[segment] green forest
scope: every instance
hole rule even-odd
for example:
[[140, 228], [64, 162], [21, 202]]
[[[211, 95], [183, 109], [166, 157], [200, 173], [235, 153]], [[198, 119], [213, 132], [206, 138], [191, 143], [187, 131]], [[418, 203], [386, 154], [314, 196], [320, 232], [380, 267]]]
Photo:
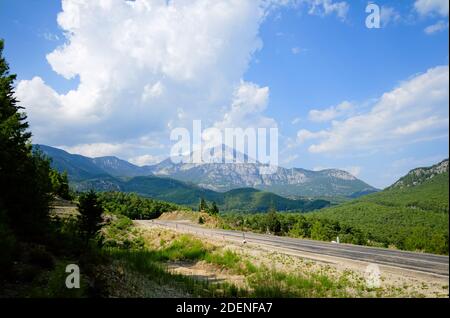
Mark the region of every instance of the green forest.
[[349, 202], [311, 214], [311, 217], [317, 217], [339, 222], [345, 222], [351, 226], [355, 226], [369, 235], [371, 240], [382, 243], [386, 246], [392, 246], [400, 249], [421, 251], [442, 254], [448, 254], [448, 224], [449, 220], [448, 207], [449, 176], [447, 171], [413, 187], [395, 188], [389, 188], [379, 193], [371, 194]]
[[426, 252], [440, 254], [448, 254], [449, 223], [448, 206], [448, 172], [436, 176], [413, 187], [391, 188], [331, 207], [304, 214], [291, 213], [275, 213], [250, 215], [232, 214], [223, 216], [224, 228], [243, 229], [264, 233], [269, 231], [274, 234], [328, 241], [335, 240], [339, 236], [340, 242], [364, 245], [396, 248], [405, 250]]
[[99, 199], [105, 211], [126, 216], [131, 219], [153, 219], [159, 217], [162, 213], [177, 210], [190, 210], [190, 208], [185, 207], [175, 204], [157, 200], [141, 197], [134, 193], [110, 192], [99, 193]]

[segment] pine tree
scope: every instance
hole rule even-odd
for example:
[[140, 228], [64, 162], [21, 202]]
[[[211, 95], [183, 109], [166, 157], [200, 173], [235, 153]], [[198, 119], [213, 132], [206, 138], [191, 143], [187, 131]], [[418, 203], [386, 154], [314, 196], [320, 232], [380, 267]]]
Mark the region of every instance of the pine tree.
[[219, 213], [219, 210], [216, 204], [217, 203], [213, 201], [212, 206], [210, 210], [210, 214], [213, 215], [215, 215]]
[[86, 241], [88, 241], [95, 236], [101, 227], [103, 208], [101, 203], [98, 199], [97, 195], [94, 191], [90, 190], [90, 191], [81, 195], [79, 199], [78, 209], [80, 214], [79, 218], [80, 222], [80, 227]]
[[52, 192], [60, 197], [64, 199], [69, 200], [71, 199], [71, 196], [69, 187], [68, 176], [66, 171], [62, 174], [57, 171], [58, 170], [51, 169], [50, 173], [50, 177], [52, 186]]
[[279, 220], [278, 216], [275, 210], [274, 209], [270, 209], [265, 218], [265, 221], [267, 229], [272, 233], [276, 234], [280, 232], [281, 228], [281, 224]]
[[205, 200], [203, 199], [205, 198], [201, 198], [199, 206], [199, 211], [202, 212], [208, 211], [208, 206]]
[[26, 116], [22, 111], [23, 107], [18, 105], [18, 101], [14, 96], [14, 82], [17, 76], [9, 73], [9, 67], [3, 56], [4, 41], [0, 39], [0, 189], [0, 209], [6, 210], [6, 218], [12, 229], [19, 234], [30, 237], [45, 231], [48, 218], [49, 194], [51, 187], [49, 176], [49, 162], [38, 152], [33, 154], [30, 140], [31, 134], [28, 130], [28, 124], [26, 120]]

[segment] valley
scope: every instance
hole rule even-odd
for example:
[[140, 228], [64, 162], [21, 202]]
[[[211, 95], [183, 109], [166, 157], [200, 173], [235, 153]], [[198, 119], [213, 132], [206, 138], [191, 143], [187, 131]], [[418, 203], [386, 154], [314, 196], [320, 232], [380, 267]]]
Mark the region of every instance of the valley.
[[[413, 170], [383, 191], [365, 190], [367, 185], [362, 185], [360, 195], [339, 199], [331, 189], [337, 187], [336, 177], [341, 181], [353, 182], [355, 189], [361, 181], [345, 172], [334, 170], [324, 170], [320, 172], [308, 172], [301, 169], [309, 179], [309, 174], [334, 175], [333, 179], [315, 179], [323, 190], [320, 197], [309, 197], [298, 189], [299, 200], [252, 188], [242, 188], [219, 192], [204, 187], [194, 181], [199, 179], [189, 179], [189, 182], [153, 174], [157, 172], [173, 176], [176, 172], [197, 170], [197, 175], [205, 176], [209, 175], [198, 171], [210, 171], [215, 164], [197, 164], [187, 168], [175, 165], [168, 159], [155, 166], [137, 167], [127, 162], [113, 157], [91, 158], [71, 154], [59, 149], [41, 145], [37, 147], [52, 158], [52, 165], [61, 172], [67, 171], [71, 187], [76, 191], [86, 191], [90, 189], [106, 193], [105, 200], [129, 202], [127, 198], [120, 198], [119, 193], [134, 193], [139, 197], [174, 203], [179, 206], [163, 210], [155, 214], [127, 214], [132, 218], [153, 218], [174, 209], [197, 210], [201, 199], [205, 200], [205, 204], [217, 204], [220, 214], [220, 228], [262, 233], [270, 233], [278, 235], [327, 241], [332, 241], [339, 237], [341, 242], [354, 244], [440, 254], [448, 254], [448, 159], [430, 167], [418, 168]], [[216, 164], [214, 171], [217, 180], [211, 184], [225, 184], [229, 178], [233, 179], [234, 175], [225, 173], [223, 169], [228, 169], [226, 164]], [[235, 174], [240, 171], [237, 181], [244, 176], [248, 176], [248, 170], [257, 170], [254, 164], [237, 164], [233, 169]], [[323, 198], [335, 197], [333, 204]], [[285, 183], [286, 189], [292, 189], [292, 184]], [[123, 205], [120, 209], [127, 209], [127, 205]]]
[[[237, 189], [252, 188], [266, 192], [271, 192], [280, 196], [302, 198], [306, 199], [318, 197], [327, 198], [352, 198], [379, 190], [358, 179], [345, 171], [334, 169], [314, 171], [298, 168], [289, 169], [278, 167], [274, 174], [264, 174], [260, 171], [265, 166], [258, 163], [208, 163], [202, 164], [180, 163], [173, 163], [170, 158], [152, 166], [136, 166], [124, 160], [114, 157], [107, 157], [91, 158], [72, 154], [60, 149], [43, 145], [35, 145], [34, 149], [38, 149], [51, 158], [53, 167], [60, 171], [67, 171], [70, 177], [71, 182], [75, 189], [84, 189], [95, 186], [100, 190], [112, 190], [121, 188], [120, 182], [135, 177], [150, 177], [180, 181], [189, 185], [193, 184], [202, 189], [222, 193]], [[230, 155], [239, 156], [235, 150], [227, 148]], [[139, 181], [145, 180], [140, 178]]]

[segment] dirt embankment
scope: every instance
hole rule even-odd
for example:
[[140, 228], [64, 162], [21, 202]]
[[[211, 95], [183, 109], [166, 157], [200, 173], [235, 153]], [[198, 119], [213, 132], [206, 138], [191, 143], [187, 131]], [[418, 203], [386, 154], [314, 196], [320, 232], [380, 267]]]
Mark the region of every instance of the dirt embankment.
[[177, 221], [181, 223], [189, 223], [200, 224], [204, 226], [209, 228], [213, 228], [217, 227], [220, 223], [220, 219], [218, 217], [209, 215], [209, 214], [204, 212], [182, 211], [175, 211], [171, 212], [166, 212], [161, 215], [157, 220], [172, 221]]
[[[208, 237], [207, 243], [220, 250], [231, 250], [238, 253], [244, 258], [250, 260], [253, 264], [290, 273], [306, 273], [307, 275], [319, 273], [336, 278], [345, 276], [354, 281], [364, 281], [367, 277], [367, 264], [339, 259], [317, 259], [310, 255], [295, 255], [287, 253], [282, 250], [272, 248], [265, 246], [256, 246], [218, 238]], [[449, 293], [448, 278], [438, 277], [394, 269], [380, 267], [381, 271], [380, 281], [381, 285], [381, 294], [371, 296], [378, 297], [448, 297]], [[233, 282], [237, 285], [242, 285], [246, 277], [240, 277], [222, 268], [202, 262], [203, 263], [187, 263], [171, 264], [171, 269], [178, 273], [191, 276], [204, 277], [212, 281], [216, 280]], [[162, 228], [155, 224], [147, 224], [135, 223], [143, 231], [146, 242], [152, 242], [157, 249], [159, 242], [168, 242], [179, 236], [183, 230]], [[198, 213], [193, 214], [178, 211], [171, 213], [166, 213], [159, 219], [198, 224]], [[205, 239], [200, 235], [199, 238]]]

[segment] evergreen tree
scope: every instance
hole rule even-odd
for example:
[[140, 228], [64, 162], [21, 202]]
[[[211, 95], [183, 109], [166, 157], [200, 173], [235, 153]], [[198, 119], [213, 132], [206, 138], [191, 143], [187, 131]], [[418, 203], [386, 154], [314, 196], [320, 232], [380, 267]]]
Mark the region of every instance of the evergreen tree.
[[280, 233], [281, 229], [281, 223], [275, 210], [273, 209], [271, 209], [267, 214], [265, 220], [265, 224], [268, 230], [272, 233], [276, 234]]
[[52, 192], [57, 195], [64, 199], [68, 200], [72, 199], [71, 198], [67, 173], [66, 171], [62, 174], [57, 171], [53, 169], [52, 168], [50, 172], [50, 176], [52, 187]]
[[217, 203], [213, 201], [210, 211], [210, 212], [211, 215], [215, 215], [219, 213], [219, 210], [216, 204]]
[[205, 198], [201, 198], [199, 206], [199, 211], [202, 212], [208, 211], [208, 206], [205, 200], [203, 199]]
[[59, 194], [63, 199], [70, 200], [72, 196], [71, 197], [70, 191], [68, 177], [67, 171], [65, 171], [61, 174], [60, 175], [60, 183]]
[[30, 140], [31, 134], [28, 130], [28, 125], [25, 114], [20, 111], [24, 108], [18, 105], [18, 101], [14, 96], [14, 89], [13, 84], [17, 76], [9, 73], [9, 67], [3, 56], [4, 41], [0, 39], [0, 189], [0, 209], [4, 209], [7, 221], [16, 233], [21, 235], [39, 237], [39, 233], [45, 232], [48, 219], [48, 209], [50, 197], [48, 194], [51, 190], [49, 175], [49, 161], [43, 157], [41, 153], [33, 153]]
[[98, 199], [97, 194], [93, 190], [89, 190], [91, 191], [81, 194], [79, 200], [78, 209], [80, 214], [79, 218], [80, 222], [80, 228], [83, 234], [86, 241], [88, 241], [95, 236], [101, 227], [103, 208], [101, 203]]

